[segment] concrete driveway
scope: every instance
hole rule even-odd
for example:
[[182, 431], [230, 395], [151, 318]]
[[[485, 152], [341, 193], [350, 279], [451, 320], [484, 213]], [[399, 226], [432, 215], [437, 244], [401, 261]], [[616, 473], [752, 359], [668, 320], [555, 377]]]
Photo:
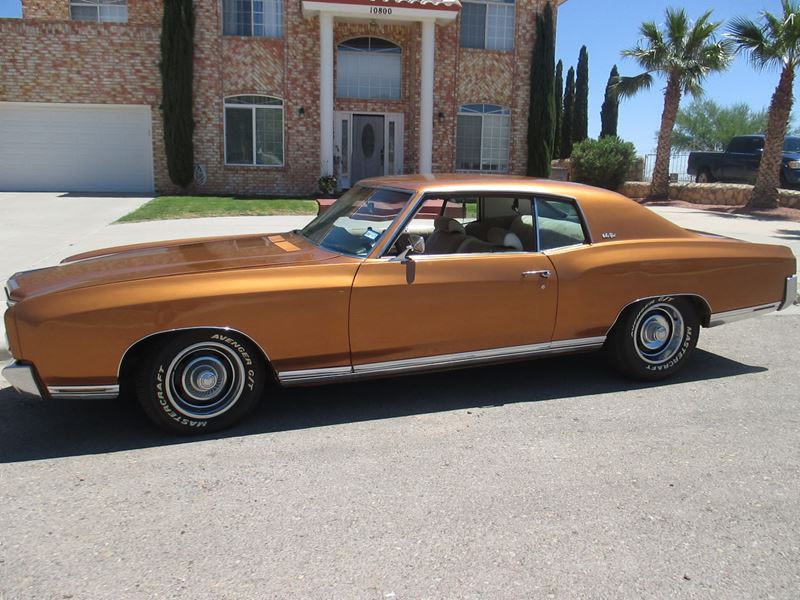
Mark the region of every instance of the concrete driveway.
[[114, 221], [142, 205], [152, 198], [139, 196], [102, 196], [86, 197], [68, 193], [22, 193], [0, 192], [0, 209], [2, 216], [0, 223], [0, 279], [4, 283], [9, 276], [18, 271], [54, 263], [71, 253], [71, 246], [83, 240], [88, 239]]

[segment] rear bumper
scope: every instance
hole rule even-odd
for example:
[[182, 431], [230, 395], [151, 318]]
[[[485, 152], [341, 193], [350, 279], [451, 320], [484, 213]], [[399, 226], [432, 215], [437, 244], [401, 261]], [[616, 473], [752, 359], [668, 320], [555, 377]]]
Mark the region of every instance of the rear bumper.
[[783, 310], [789, 307], [797, 300], [798, 288], [797, 276], [796, 274], [786, 279], [785, 289], [783, 301], [778, 308], [778, 310]]
[[63, 386], [51, 386], [45, 387], [40, 384], [33, 365], [20, 363], [13, 361], [2, 370], [2, 376], [21, 394], [38, 398], [68, 399], [83, 398], [106, 399], [116, 399], [119, 395], [119, 385]]

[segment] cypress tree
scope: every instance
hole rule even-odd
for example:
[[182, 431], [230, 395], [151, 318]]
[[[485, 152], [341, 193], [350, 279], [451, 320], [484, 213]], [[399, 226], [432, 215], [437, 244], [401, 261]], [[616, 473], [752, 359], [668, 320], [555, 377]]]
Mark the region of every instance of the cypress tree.
[[537, 15], [536, 26], [536, 38], [533, 53], [533, 71], [531, 79], [529, 116], [528, 125], [528, 151], [527, 172], [528, 176], [549, 177], [550, 173], [555, 123], [554, 75], [555, 51], [552, 5], [548, 2], [542, 12]]
[[606, 87], [604, 100], [601, 110], [601, 132], [600, 137], [617, 136], [619, 103], [619, 98], [615, 86], [619, 79], [619, 73], [616, 65], [614, 65], [610, 73], [609, 79]]
[[161, 44], [162, 110], [165, 149], [168, 172], [171, 180], [183, 189], [190, 184], [194, 178], [193, 155], [193, 132], [194, 128], [192, 95], [193, 91], [193, 45], [194, 27], [193, 0], [165, 0], [162, 22]]
[[555, 130], [553, 146], [553, 158], [560, 158], [561, 132], [562, 128], [563, 110], [563, 62], [559, 60], [556, 67], [554, 98], [555, 106]]
[[588, 59], [588, 52], [585, 44], [580, 51], [576, 74], [575, 93], [572, 139], [574, 144], [588, 138], [588, 88], [589, 82]]
[[564, 96], [564, 103], [562, 119], [561, 145], [560, 154], [560, 158], [565, 159], [571, 157], [573, 143], [572, 138], [573, 119], [575, 96], [575, 71], [571, 66], [568, 71]]

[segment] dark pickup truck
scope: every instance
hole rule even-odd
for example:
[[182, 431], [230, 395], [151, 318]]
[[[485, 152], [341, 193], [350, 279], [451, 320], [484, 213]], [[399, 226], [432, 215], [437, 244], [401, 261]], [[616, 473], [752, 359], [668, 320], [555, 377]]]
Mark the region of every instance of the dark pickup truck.
[[[747, 135], [734, 137], [724, 152], [691, 152], [688, 158], [688, 173], [695, 176], [695, 180], [700, 183], [708, 183], [717, 181], [739, 183], [754, 183], [764, 147], [764, 135]], [[782, 165], [780, 176], [782, 187], [800, 187], [800, 137], [785, 137]]]

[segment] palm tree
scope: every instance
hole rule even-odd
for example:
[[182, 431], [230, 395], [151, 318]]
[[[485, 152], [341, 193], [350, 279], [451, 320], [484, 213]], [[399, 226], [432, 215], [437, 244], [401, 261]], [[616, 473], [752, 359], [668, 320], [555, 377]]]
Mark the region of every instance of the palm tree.
[[672, 133], [682, 96], [686, 94], [694, 96], [702, 95], [702, 84], [708, 75], [726, 69], [732, 58], [732, 50], [730, 40], [717, 38], [716, 34], [721, 24], [710, 20], [712, 10], [708, 11], [692, 24], [683, 9], [668, 8], [666, 12], [666, 22], [661, 27], [654, 22], [644, 22], [640, 27], [641, 39], [634, 48], [622, 51], [622, 55], [636, 60], [645, 72], [633, 77], [621, 77], [617, 85], [618, 92], [623, 97], [629, 97], [653, 85], [655, 75], [661, 75], [666, 81], [663, 110], [650, 198], [667, 198], [669, 189], [669, 166]]
[[778, 194], [777, 189], [780, 185], [780, 173], [784, 140], [793, 104], [793, 83], [796, 69], [800, 63], [800, 7], [794, 0], [782, 0], [783, 16], [777, 16], [765, 11], [761, 13], [763, 25], [743, 17], [736, 18], [729, 25], [729, 34], [735, 45], [737, 52], [746, 51], [752, 64], [759, 69], [776, 67], [781, 70], [780, 79], [771, 99], [764, 148], [752, 196], [747, 206], [770, 208], [778, 206]]

